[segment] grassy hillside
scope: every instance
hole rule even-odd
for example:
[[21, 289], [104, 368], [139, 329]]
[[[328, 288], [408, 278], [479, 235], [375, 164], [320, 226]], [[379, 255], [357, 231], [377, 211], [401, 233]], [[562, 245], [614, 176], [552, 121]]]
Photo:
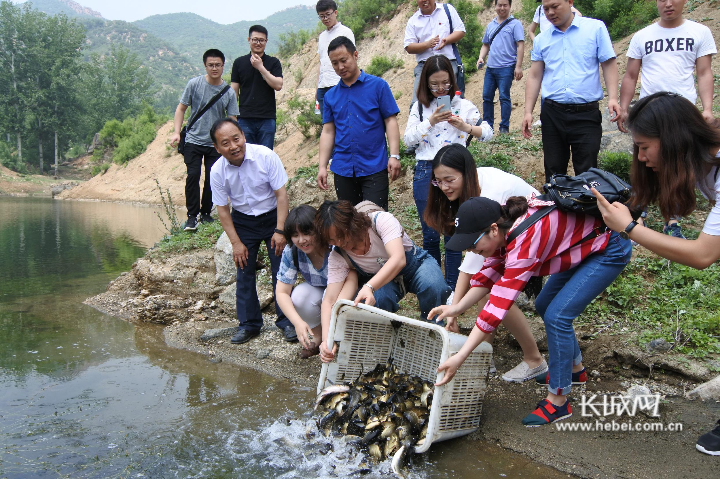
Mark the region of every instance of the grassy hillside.
[[50, 15], [63, 14], [70, 18], [87, 17], [102, 18], [101, 14], [89, 8], [83, 6], [71, 0], [27, 0], [27, 3], [32, 4], [34, 9], [41, 11]]
[[278, 12], [263, 20], [238, 22], [228, 25], [219, 24], [193, 13], [175, 13], [152, 16], [132, 23], [137, 26], [175, 46], [181, 52], [193, 60], [200, 59], [207, 48], [219, 48], [230, 60], [249, 52], [247, 41], [249, 27], [255, 24], [263, 25], [269, 32], [268, 54], [277, 51], [280, 34], [303, 29], [314, 29], [319, 21], [314, 7], [298, 6]]

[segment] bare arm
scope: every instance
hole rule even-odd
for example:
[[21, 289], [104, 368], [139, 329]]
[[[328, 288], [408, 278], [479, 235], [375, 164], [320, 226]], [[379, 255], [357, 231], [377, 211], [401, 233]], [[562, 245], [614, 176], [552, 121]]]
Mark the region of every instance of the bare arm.
[[335, 126], [334, 122], [328, 122], [323, 125], [323, 129], [321, 133], [319, 145], [319, 170], [317, 180], [318, 186], [323, 190], [328, 190], [327, 179], [327, 168], [335, 141]]
[[618, 83], [619, 77], [617, 64], [617, 60], [615, 57], [601, 63], [601, 67], [603, 72], [603, 76], [608, 94], [608, 108], [611, 121], [617, 121], [620, 116], [620, 108], [618, 104]]
[[483, 341], [487, 341], [490, 338], [490, 334], [482, 331], [475, 325], [468, 338], [457, 354], [451, 357], [438, 367], [437, 372], [445, 372], [445, 374], [441, 381], [438, 382], [434, 385], [440, 386], [445, 384], [452, 380], [459, 368], [476, 347], [480, 345]]
[[515, 80], [517, 81], [521, 80], [523, 76], [522, 65], [524, 57], [525, 41], [517, 41], [517, 55], [515, 72]]
[[[289, 202], [286, 187], [283, 186], [279, 189], [274, 191], [277, 202], [277, 221], [276, 228], [279, 230], [283, 230], [285, 221], [287, 217], [289, 208]], [[287, 242], [283, 234], [275, 232], [272, 237], [271, 242], [271, 247], [275, 249], [275, 255], [280, 256]]]
[[532, 135], [531, 130], [533, 115], [533, 111], [540, 91], [544, 68], [544, 62], [540, 61], [533, 61], [526, 81], [525, 92], [525, 110], [522, 128], [522, 133], [525, 138], [531, 138]]
[[535, 22], [532, 22], [528, 29], [528, 34], [531, 40], [534, 42], [535, 38], [535, 33], [539, 24]]
[[[394, 279], [406, 265], [406, 260], [404, 247], [402, 243], [402, 237], [398, 237], [385, 244], [385, 248], [389, 258], [385, 264], [367, 283], [371, 285], [375, 291], [381, 288]], [[366, 286], [363, 286], [356, 296], [354, 301], [356, 305], [361, 302], [363, 302], [369, 305], [374, 305], [375, 301], [373, 290]]]
[[641, 66], [641, 59], [628, 58], [628, 60], [625, 74], [623, 78], [620, 93], [620, 109], [621, 113], [618, 122], [618, 128], [623, 132], [628, 133], [625, 125], [628, 115], [629, 106], [635, 93], [638, 78]]
[[[460, 271], [456, 284], [452, 302], [452, 305], [457, 305], [466, 294], [470, 287], [470, 280], [473, 275]], [[454, 333], [459, 333], [459, 329], [455, 317], [446, 317], [446, 330], [456, 332]]]
[[279, 279], [276, 284], [276, 299], [277, 303], [283, 312], [294, 326], [299, 340], [304, 348], [310, 348], [310, 343], [309, 336], [313, 333], [308, 325], [300, 316], [296, 310], [291, 297], [293, 286], [282, 282]]
[[[701, 232], [696, 240], [688, 240], [669, 236], [637, 224], [632, 230], [629, 235], [631, 239], [664, 258], [697, 269], [704, 269], [711, 265], [720, 258], [720, 236], [713, 236]], [[608, 227], [615, 231], [622, 231], [633, 221], [630, 212], [626, 206], [617, 202], [610, 204], [597, 190], [591, 189], [598, 200], [598, 206], [603, 215], [603, 219]]]
[[239, 83], [237, 82], [231, 82], [231, 87], [235, 93], [237, 99], [238, 98], [239, 100]]
[[479, 69], [485, 62], [485, 58], [487, 57], [489, 50], [489, 44], [484, 44], [481, 48], [476, 66]]
[[332, 350], [328, 350], [327, 345], [330, 324], [332, 313], [332, 308], [338, 299], [351, 299], [357, 290], [357, 273], [352, 269], [344, 281], [332, 284], [328, 284], [321, 305], [321, 316], [322, 338], [320, 346], [320, 357], [322, 361], [326, 363], [332, 360], [337, 348], [333, 346]]
[[180, 133], [186, 110], [187, 110], [187, 105], [179, 103], [176, 109], [174, 116], [174, 131], [170, 142], [171, 146], [176, 147], [180, 139]]
[[434, 48], [440, 42], [439, 36], [436, 36], [424, 42], [412, 43], [405, 47], [406, 52], [410, 54], [419, 54], [424, 52], [429, 49]]
[[699, 95], [703, 108], [702, 114], [706, 121], [712, 121], [714, 117], [712, 111], [712, 104], [714, 92], [714, 81], [712, 69], [711, 70], [712, 55], [706, 55], [696, 59], [696, 71]]
[[[400, 147], [400, 139], [399, 126], [397, 120], [397, 115], [392, 115], [384, 119], [386, 133], [389, 146], [389, 154], [399, 155]], [[399, 177], [401, 168], [400, 161], [396, 158], [388, 158], [388, 171], [390, 175], [390, 180], [393, 181]]]

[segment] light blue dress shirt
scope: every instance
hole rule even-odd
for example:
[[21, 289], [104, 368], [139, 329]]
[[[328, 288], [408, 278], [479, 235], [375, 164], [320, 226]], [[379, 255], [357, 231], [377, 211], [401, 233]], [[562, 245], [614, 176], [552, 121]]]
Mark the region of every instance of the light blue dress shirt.
[[561, 103], [571, 104], [592, 102], [602, 99], [604, 95], [600, 81], [599, 64], [616, 57], [609, 34], [605, 25], [602, 21], [586, 17], [575, 16], [569, 28], [564, 33], [554, 26], [536, 37], [531, 54], [531, 61], [544, 61], [544, 72], [542, 82], [542, 97]]

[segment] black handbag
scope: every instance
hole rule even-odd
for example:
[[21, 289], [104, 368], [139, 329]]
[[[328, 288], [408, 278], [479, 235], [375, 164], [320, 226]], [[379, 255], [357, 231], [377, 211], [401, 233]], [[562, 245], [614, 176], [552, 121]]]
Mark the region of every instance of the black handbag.
[[213, 106], [229, 89], [231, 85], [226, 85], [222, 90], [213, 97], [210, 100], [200, 111], [189, 120], [187, 125], [182, 127], [180, 134], [180, 139], [178, 143], [177, 149], [179, 154], [184, 154], [185, 140], [187, 131], [189, 131], [197, 120]]

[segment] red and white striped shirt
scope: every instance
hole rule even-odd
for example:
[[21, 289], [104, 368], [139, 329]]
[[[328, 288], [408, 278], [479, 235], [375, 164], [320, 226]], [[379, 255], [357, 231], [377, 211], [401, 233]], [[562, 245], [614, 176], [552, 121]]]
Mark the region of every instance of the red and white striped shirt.
[[[471, 278], [471, 287], [484, 287], [490, 289], [490, 298], [478, 316], [476, 324], [482, 331], [489, 333], [496, 329], [518, 296], [532, 276], [543, 276], [566, 271], [580, 263], [591, 254], [604, 251], [611, 233], [609, 230], [593, 239], [577, 244], [582, 239], [591, 233], [594, 229], [602, 227], [602, 221], [594, 216], [567, 212], [555, 209], [518, 236], [503, 249], [499, 249], [493, 256], [486, 258], [482, 269]], [[526, 218], [540, 208], [553, 203], [533, 198], [528, 199], [530, 207], [526, 214], [517, 219], [508, 234]]]

